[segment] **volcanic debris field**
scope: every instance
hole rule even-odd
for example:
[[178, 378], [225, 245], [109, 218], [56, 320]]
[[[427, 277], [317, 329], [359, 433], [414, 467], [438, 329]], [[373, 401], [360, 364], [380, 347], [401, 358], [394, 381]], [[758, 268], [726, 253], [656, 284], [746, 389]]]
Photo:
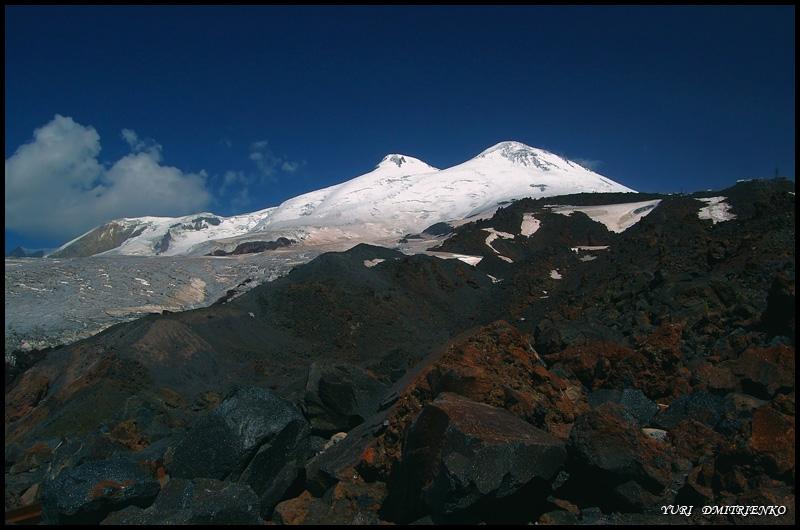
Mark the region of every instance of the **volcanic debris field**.
[[[83, 340], [30, 355], [24, 368], [6, 372], [5, 419], [6, 511], [40, 505], [42, 521], [51, 524], [648, 524], [795, 524], [795, 185], [791, 180], [742, 181], [725, 190], [687, 195], [638, 195], [636, 201], [660, 200], [647, 215], [621, 233], [581, 213], [559, 214], [553, 205], [586, 206], [630, 201], [628, 194], [587, 194], [512, 202], [490, 218], [459, 226], [435, 251], [476, 257], [471, 263], [362, 244], [344, 252], [325, 253], [283, 275], [253, 278], [258, 285], [204, 307], [181, 312], [160, 311], [110, 327]], [[725, 203], [727, 218], [700, 215], [704, 208]], [[106, 269], [110, 286], [118, 270], [109, 257]]]

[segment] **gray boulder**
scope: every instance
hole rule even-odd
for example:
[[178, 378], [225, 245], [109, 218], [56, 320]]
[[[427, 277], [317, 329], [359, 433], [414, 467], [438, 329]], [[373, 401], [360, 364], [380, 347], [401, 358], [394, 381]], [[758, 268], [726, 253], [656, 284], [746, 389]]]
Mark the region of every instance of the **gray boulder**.
[[378, 407], [388, 392], [388, 388], [362, 369], [347, 363], [336, 363], [328, 361], [318, 361], [311, 365], [306, 386], [305, 400], [306, 414], [314, 431], [326, 436], [342, 431], [349, 431], [377, 412]]
[[172, 479], [164, 487], [150, 507], [143, 509], [132, 506], [112, 514], [101, 523], [106, 525], [262, 525], [264, 522], [260, 515], [259, 499], [249, 486], [211, 479], [200, 478], [195, 480], [181, 479]]
[[695, 390], [688, 394], [677, 399], [664, 411], [653, 418], [651, 422], [653, 426], [666, 430], [674, 429], [680, 421], [687, 418], [703, 423], [714, 430], [724, 420], [735, 416], [735, 406], [730, 399], [714, 395], [704, 391]]
[[568, 456], [564, 444], [555, 437], [531, 425], [503, 409], [475, 402], [456, 394], [442, 393], [422, 410], [409, 430], [401, 464], [397, 491], [401, 498], [405, 493], [404, 506], [398, 506], [412, 516], [422, 508], [417, 497], [419, 493], [428, 510], [435, 514], [446, 514], [511, 495], [536, 478], [549, 481], [554, 477]]
[[644, 433], [635, 419], [622, 405], [607, 401], [591, 411], [580, 416], [572, 427], [569, 446], [574, 468], [572, 477], [583, 477], [578, 481], [570, 481], [567, 485], [574, 495], [573, 502], [580, 505], [595, 505], [611, 510], [641, 508], [652, 505], [665, 497], [672, 478], [670, 470], [670, 458], [661, 444]]
[[266, 390], [258, 388], [240, 388], [209, 413], [185, 436], [175, 449], [173, 458], [166, 468], [172, 478], [208, 478], [248, 484], [260, 499], [262, 514], [266, 518], [283, 495], [296, 480], [309, 452], [309, 424], [295, 406]]
[[113, 512], [131, 506], [145, 507], [150, 505], [160, 491], [160, 483], [142, 470], [135, 464], [123, 458], [116, 457], [106, 461], [91, 461], [82, 464], [73, 469], [65, 469], [52, 481], [45, 482], [42, 495], [42, 516], [44, 524], [97, 524]]

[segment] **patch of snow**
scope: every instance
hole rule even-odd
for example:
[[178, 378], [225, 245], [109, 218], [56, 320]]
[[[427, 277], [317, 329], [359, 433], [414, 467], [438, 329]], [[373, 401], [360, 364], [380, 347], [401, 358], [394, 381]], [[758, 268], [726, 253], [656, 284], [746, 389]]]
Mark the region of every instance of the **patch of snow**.
[[[610, 247], [606, 246], [577, 246], [575, 247], [571, 247], [571, 251], [575, 252], [576, 254], [580, 254], [581, 251], [591, 251], [606, 250]], [[580, 257], [579, 259], [584, 262], [591, 261], [598, 257], [595, 255], [588, 254]]]
[[648, 201], [629, 203], [608, 205], [590, 206], [550, 206], [551, 210], [555, 213], [566, 215], [570, 215], [575, 212], [583, 212], [592, 219], [605, 225], [608, 230], [618, 233], [622, 232], [635, 224], [642, 218], [647, 215], [660, 203], [660, 199]]
[[708, 206], [701, 208], [698, 213], [698, 217], [701, 219], [710, 219], [714, 225], [715, 223], [735, 219], [736, 215], [730, 212], [730, 206], [723, 201], [727, 198], [720, 196], [716, 197], [706, 198], [697, 199], [707, 203]]
[[495, 238], [500, 237], [508, 239], [514, 239], [515, 235], [505, 232], [495, 230], [497, 229], [491, 228], [485, 228], [483, 230], [495, 236], [491, 240], [497, 239]]
[[609, 248], [609, 246], [578, 246], [570, 248], [572, 249], [570, 250], [576, 253], [577, 253], [581, 250], [586, 250], [590, 251], [595, 250], [605, 250]]
[[562, 279], [562, 275], [556, 270], [551, 270], [550, 277], [557, 280], [560, 279]]
[[498, 231], [493, 228], [486, 228], [482, 229], [490, 234], [485, 241], [485, 244], [497, 254], [499, 258], [510, 263], [514, 263], [511, 259], [500, 254], [500, 252], [492, 246], [492, 242], [499, 237], [510, 239], [514, 239], [514, 235], [504, 232]]
[[502, 279], [499, 279], [491, 275], [486, 274], [491, 279], [494, 284], [499, 283], [503, 281]]
[[385, 261], [386, 260], [379, 258], [375, 258], [377, 259], [370, 260], [366, 260], [364, 261], [364, 265], [369, 268], [373, 267], [380, 263]]
[[483, 258], [482, 256], [475, 256], [452, 253], [438, 252], [431, 251], [427, 251], [426, 254], [441, 258], [442, 259], [458, 259], [470, 265], [474, 266], [478, 264]]
[[523, 219], [520, 230], [521, 235], [528, 237], [534, 233], [541, 227], [541, 222], [533, 216], [535, 215], [531, 213], [526, 213], [523, 215]]

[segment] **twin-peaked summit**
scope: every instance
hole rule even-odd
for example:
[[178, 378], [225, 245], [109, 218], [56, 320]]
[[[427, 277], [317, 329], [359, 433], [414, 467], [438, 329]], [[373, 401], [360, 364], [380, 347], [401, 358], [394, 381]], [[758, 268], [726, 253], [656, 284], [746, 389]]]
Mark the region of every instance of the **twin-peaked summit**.
[[304, 194], [288, 200], [276, 207], [227, 218], [205, 213], [177, 218], [141, 218], [112, 221], [63, 246], [55, 255], [68, 256], [90, 255], [100, 253], [126, 255], [182, 255], [205, 254], [219, 250], [231, 251], [238, 244], [250, 241], [274, 241], [282, 237], [305, 244], [356, 244], [360, 242], [380, 243], [418, 232], [436, 223], [463, 219], [495, 210], [499, 205], [527, 197], [536, 198], [584, 192], [630, 192], [634, 191], [555, 154], [516, 142], [502, 142], [486, 150], [467, 162], [445, 169], [437, 169], [416, 158], [400, 154], [389, 154], [370, 172], [339, 184]]

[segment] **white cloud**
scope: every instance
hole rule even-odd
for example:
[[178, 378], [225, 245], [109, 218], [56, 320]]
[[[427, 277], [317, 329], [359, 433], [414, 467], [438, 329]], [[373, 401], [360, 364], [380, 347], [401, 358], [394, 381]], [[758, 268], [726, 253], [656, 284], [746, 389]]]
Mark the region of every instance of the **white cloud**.
[[253, 184], [253, 179], [240, 171], [227, 171], [223, 176], [223, 182], [219, 192], [220, 196], [226, 198], [234, 211], [239, 211], [249, 206], [252, 202], [249, 193], [250, 186]]
[[121, 134], [122, 138], [129, 144], [132, 150], [136, 151], [141, 149], [136, 148], [140, 146], [137, 134], [133, 130], [129, 129], [122, 129]]
[[227, 187], [235, 184], [242, 181], [245, 178], [243, 173], [234, 171], [227, 171], [223, 176], [223, 191]]
[[291, 173], [295, 172], [300, 166], [301, 165], [297, 162], [292, 162], [286, 161], [282, 164], [281, 169], [284, 171]]
[[268, 141], [259, 141], [251, 143], [249, 158], [256, 166], [262, 182], [268, 181], [274, 183], [279, 180], [279, 171], [290, 173], [294, 173], [303, 163], [286, 160], [286, 159], [275, 155], [268, 147]]
[[141, 140], [131, 129], [123, 129], [121, 136], [130, 145], [133, 152], [107, 167], [97, 160], [101, 149], [99, 133], [92, 127], [78, 124], [72, 118], [56, 115], [52, 121], [35, 131], [32, 141], [19, 147], [5, 163], [5, 228], [24, 235], [66, 240], [79, 235], [107, 221], [123, 217], [154, 216], [180, 216], [204, 210], [211, 201], [211, 193], [206, 189], [206, 173], [185, 173], [174, 167], [162, 165], [161, 146], [151, 140]]

